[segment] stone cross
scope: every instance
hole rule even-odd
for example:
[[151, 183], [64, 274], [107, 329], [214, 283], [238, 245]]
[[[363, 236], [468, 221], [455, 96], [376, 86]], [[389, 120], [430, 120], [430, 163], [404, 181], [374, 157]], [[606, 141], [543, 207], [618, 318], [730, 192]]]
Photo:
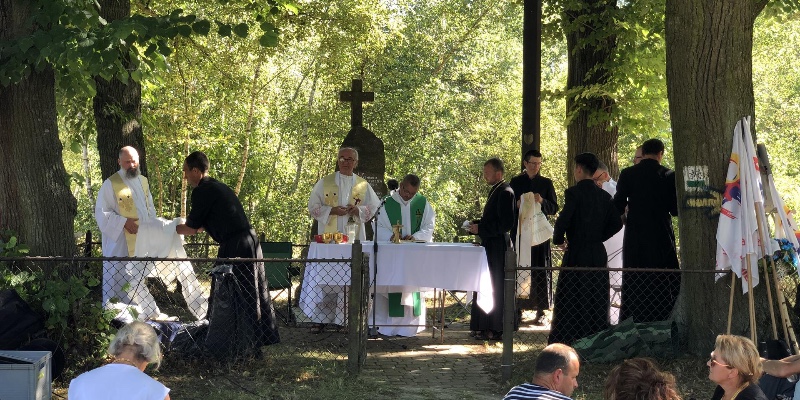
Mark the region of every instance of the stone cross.
[[374, 102], [374, 92], [363, 92], [363, 82], [359, 79], [353, 79], [352, 82], [351, 91], [340, 91], [340, 101], [351, 103], [351, 128], [363, 126], [363, 102]]

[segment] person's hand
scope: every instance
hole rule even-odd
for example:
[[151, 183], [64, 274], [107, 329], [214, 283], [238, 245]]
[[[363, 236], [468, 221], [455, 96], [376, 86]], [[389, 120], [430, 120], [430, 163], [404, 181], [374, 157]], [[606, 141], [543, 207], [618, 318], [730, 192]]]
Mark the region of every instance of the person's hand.
[[337, 216], [343, 216], [347, 214], [347, 208], [341, 206], [332, 207], [332, 208], [330, 213]]
[[568, 247], [568, 243], [566, 240], [565, 242], [557, 246], [557, 247], [563, 251], [566, 251]]
[[403, 237], [400, 239], [405, 240], [413, 240], [411, 241], [415, 240], [415, 239], [413, 235], [407, 235]]
[[202, 226], [196, 230], [196, 232], [197, 234], [205, 232], [204, 226], [203, 228]]
[[471, 233], [476, 234], [478, 234], [478, 229], [479, 231], [478, 225], [471, 222], [467, 230]]
[[346, 209], [346, 214], [353, 215], [351, 216], [355, 216], [359, 215], [359, 210], [357, 206], [353, 205], [348, 205]]
[[534, 193], [534, 201], [541, 204], [543, 201], [543, 199], [540, 194], [536, 193]]
[[137, 234], [138, 232], [138, 224], [135, 222], [139, 219], [137, 218], [127, 218], [127, 219], [124, 225], [124, 229], [128, 232], [132, 234]]

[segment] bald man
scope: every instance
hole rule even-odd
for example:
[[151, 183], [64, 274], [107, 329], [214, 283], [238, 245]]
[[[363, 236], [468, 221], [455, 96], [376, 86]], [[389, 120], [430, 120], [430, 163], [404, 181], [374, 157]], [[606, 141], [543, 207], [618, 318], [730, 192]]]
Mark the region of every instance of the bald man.
[[536, 361], [531, 382], [516, 386], [507, 393], [503, 400], [571, 400], [570, 396], [578, 386], [577, 378], [580, 371], [580, 362], [576, 351], [571, 347], [564, 344], [555, 343], [545, 347]]
[[[104, 181], [99, 191], [95, 207], [95, 216], [102, 238], [102, 252], [104, 257], [133, 257], [140, 223], [156, 219], [156, 213], [147, 178], [141, 175], [139, 168], [139, 155], [135, 148], [127, 146], [120, 150], [118, 158], [119, 170]], [[142, 318], [157, 318], [160, 313], [153, 298], [144, 283], [144, 278], [148, 273], [141, 268], [130, 268], [126, 262], [116, 262], [104, 261], [103, 266], [103, 305], [113, 309], [115, 304], [137, 305]]]

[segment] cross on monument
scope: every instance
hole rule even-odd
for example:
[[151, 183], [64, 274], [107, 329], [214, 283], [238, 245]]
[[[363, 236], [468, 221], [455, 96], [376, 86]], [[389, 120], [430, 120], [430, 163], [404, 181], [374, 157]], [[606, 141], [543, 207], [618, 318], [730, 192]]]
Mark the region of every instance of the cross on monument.
[[351, 103], [351, 128], [363, 126], [363, 102], [370, 102], [374, 101], [374, 92], [363, 92], [362, 80], [358, 79], [353, 79], [352, 82], [351, 91], [340, 91], [340, 101]]

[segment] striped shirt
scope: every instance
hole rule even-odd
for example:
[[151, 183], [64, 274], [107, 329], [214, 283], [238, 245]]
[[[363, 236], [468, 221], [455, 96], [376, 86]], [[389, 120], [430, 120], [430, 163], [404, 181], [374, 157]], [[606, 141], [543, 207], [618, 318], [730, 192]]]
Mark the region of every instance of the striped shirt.
[[560, 393], [535, 384], [527, 383], [523, 383], [523, 384], [516, 386], [509, 391], [503, 399], [504, 400], [573, 400], [570, 398]]

